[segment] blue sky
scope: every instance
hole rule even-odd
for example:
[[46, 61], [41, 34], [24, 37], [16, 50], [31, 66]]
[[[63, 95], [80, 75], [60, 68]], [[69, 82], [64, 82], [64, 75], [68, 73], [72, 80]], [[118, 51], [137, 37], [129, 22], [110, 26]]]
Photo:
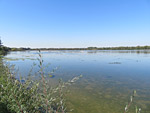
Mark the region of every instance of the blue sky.
[[150, 45], [150, 0], [0, 0], [0, 35], [4, 45], [11, 47], [29, 47], [33, 48], [40, 47], [84, 47], [95, 46], [99, 47], [116, 46], [129, 46], [146, 45]]

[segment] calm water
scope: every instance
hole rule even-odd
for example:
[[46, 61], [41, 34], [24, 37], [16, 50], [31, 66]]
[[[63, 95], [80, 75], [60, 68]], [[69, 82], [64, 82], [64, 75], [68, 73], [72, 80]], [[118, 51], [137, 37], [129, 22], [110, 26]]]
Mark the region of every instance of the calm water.
[[[68, 107], [73, 110], [72, 113], [124, 113], [124, 108], [128, 101], [133, 90], [137, 90], [137, 95], [134, 100], [134, 102], [129, 113], [136, 113], [132, 111], [136, 105], [142, 108], [142, 113], [150, 113], [150, 51], [114, 51], [116, 50], [110, 51], [69, 51], [71, 50], [66, 51], [62, 50], [63, 51], [44, 51], [42, 52], [44, 64], [51, 63], [50, 67], [45, 71], [51, 71], [54, 67], [59, 67], [55, 73], [52, 79], [57, 80], [57, 78], [61, 78], [66, 81], [72, 78], [81, 74], [84, 76], [73, 85], [69, 87], [70, 92], [66, 94]], [[38, 51], [26, 51], [24, 52], [12, 52], [6, 56], [7, 60], [14, 59], [9, 61], [11, 64], [15, 64], [17, 69], [19, 67], [19, 72], [24, 76], [26, 76], [34, 63], [39, 63], [35, 60], [38, 56]], [[34, 70], [36, 71], [39, 69], [35, 65]]]

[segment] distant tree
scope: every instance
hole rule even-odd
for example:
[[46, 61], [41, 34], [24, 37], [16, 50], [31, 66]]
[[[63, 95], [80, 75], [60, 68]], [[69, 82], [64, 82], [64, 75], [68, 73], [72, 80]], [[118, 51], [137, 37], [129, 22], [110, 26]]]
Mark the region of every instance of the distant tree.
[[0, 47], [2, 47], [2, 43], [1, 38], [0, 36]]
[[96, 47], [89, 47], [86, 49], [92, 50], [96, 50], [98, 48]]

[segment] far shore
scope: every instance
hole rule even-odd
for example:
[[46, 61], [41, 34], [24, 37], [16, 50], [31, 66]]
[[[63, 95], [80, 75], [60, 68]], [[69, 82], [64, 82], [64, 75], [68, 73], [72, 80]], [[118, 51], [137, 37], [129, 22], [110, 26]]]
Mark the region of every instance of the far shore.
[[17, 48], [9, 48], [10, 51], [17, 51], [32, 50], [43, 50], [41, 51], [48, 50], [150, 50], [150, 46], [137, 46], [127, 47], [121, 46], [119, 47], [94, 47], [80, 48], [23, 48], [25, 47]]

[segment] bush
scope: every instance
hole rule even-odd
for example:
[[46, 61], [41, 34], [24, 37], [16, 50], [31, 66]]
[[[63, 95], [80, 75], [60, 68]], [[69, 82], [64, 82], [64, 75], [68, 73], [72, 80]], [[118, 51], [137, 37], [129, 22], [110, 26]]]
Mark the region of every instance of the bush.
[[81, 76], [76, 77], [69, 81], [65, 83], [60, 80], [58, 85], [54, 88], [53, 87], [49, 87], [47, 83], [48, 83], [47, 78], [46, 80], [47, 75], [44, 74], [44, 70], [42, 57], [40, 53], [39, 56], [40, 58], [38, 59], [39, 63], [39, 69], [40, 67], [39, 73], [41, 77], [41, 78], [39, 81], [31, 79], [32, 78], [28, 77], [25, 79], [24, 80], [21, 76], [18, 80], [16, 77], [16, 72], [14, 68], [14, 66], [10, 66], [6, 65], [4, 67], [2, 60], [1, 61], [1, 70], [2, 68], [0, 79], [0, 104], [3, 105], [3, 109], [1, 106], [0, 110], [6, 111], [8, 113], [8, 111], [11, 113], [57, 113], [59, 112], [64, 113], [68, 110], [66, 110], [65, 100], [63, 94], [63, 88], [67, 85], [69, 85], [73, 83], [81, 77]]

